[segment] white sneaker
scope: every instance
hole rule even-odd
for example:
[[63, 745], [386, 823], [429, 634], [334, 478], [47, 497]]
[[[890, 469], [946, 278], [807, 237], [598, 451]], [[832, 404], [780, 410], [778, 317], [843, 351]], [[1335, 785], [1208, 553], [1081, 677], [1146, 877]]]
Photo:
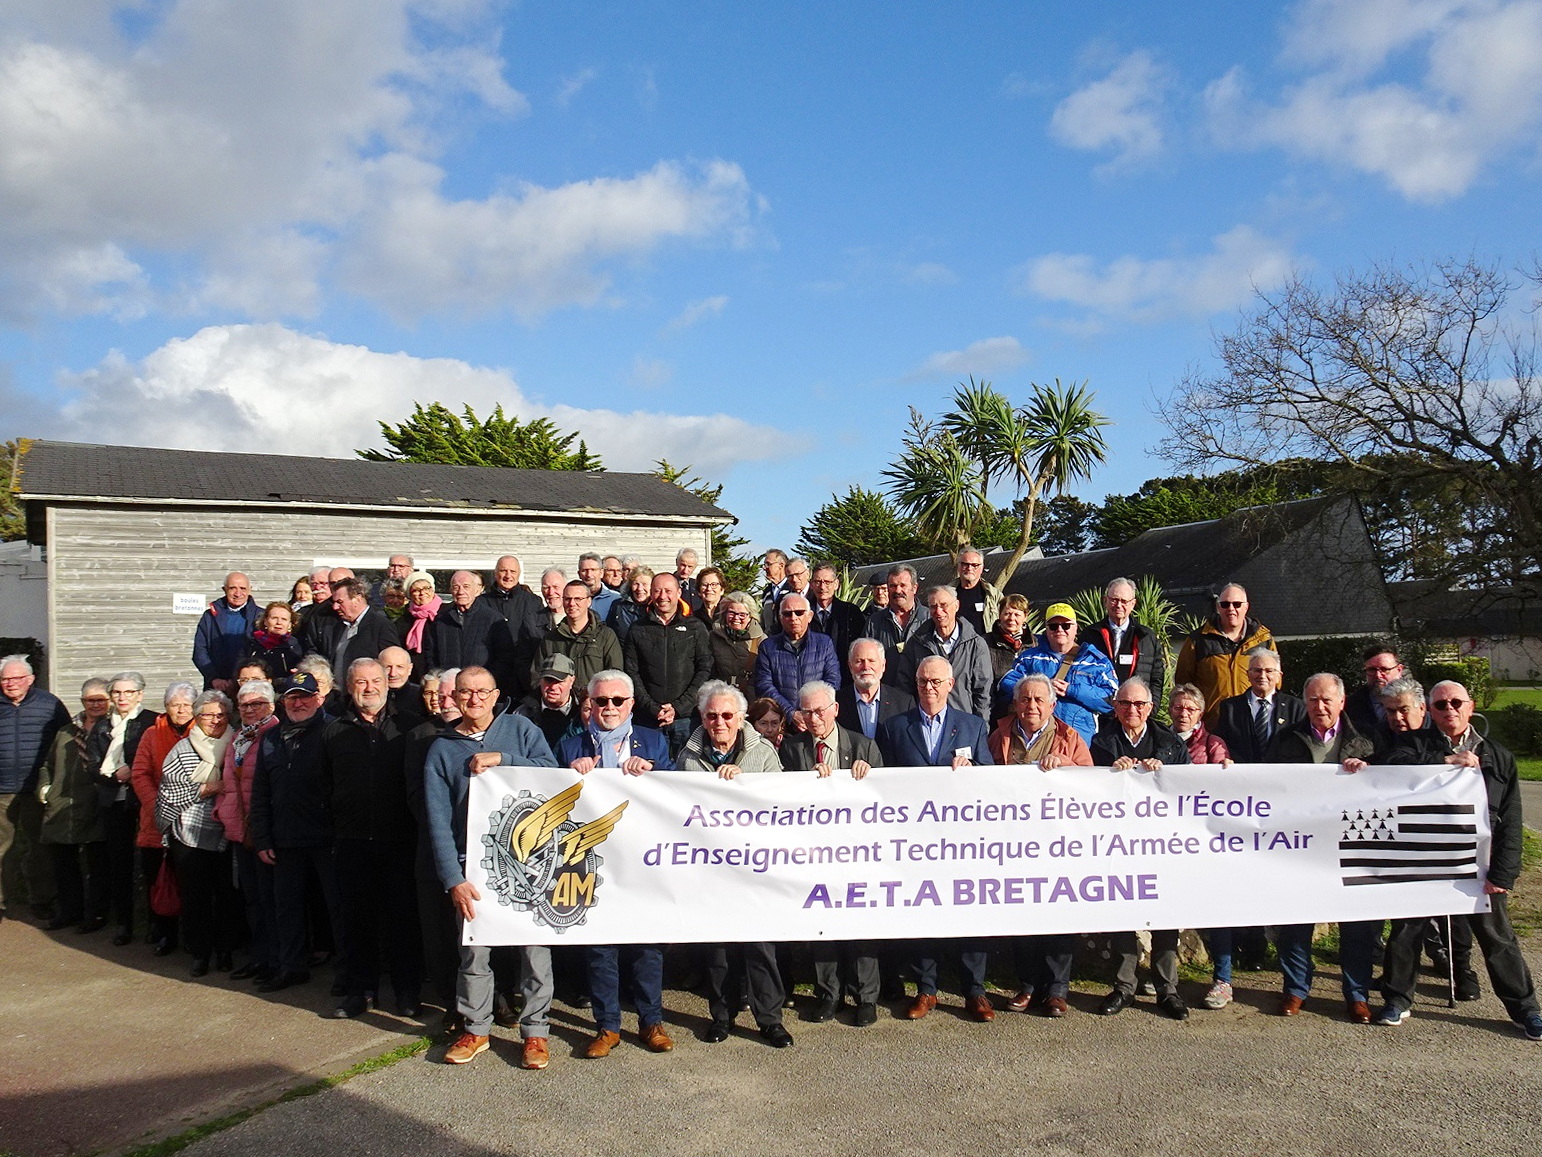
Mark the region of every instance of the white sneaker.
[[1233, 1000], [1233, 992], [1232, 985], [1228, 982], [1217, 981], [1210, 987], [1205, 996], [1203, 1002], [1206, 1009], [1217, 1010], [1223, 1008]]

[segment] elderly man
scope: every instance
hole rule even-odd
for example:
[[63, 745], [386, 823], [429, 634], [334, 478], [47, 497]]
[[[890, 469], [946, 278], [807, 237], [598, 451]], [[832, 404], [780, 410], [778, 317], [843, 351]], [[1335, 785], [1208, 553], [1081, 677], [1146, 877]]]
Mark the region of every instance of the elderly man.
[[779, 591], [775, 600], [767, 600], [763, 605], [761, 619], [762, 628], [769, 637], [784, 629], [779, 614], [781, 599], [790, 593], [808, 596], [811, 578], [810, 564], [803, 558], [786, 559]]
[[637, 715], [644, 724], [663, 731], [675, 751], [691, 733], [690, 715], [699, 691], [710, 675], [713, 661], [709, 629], [699, 619], [681, 615], [678, 582], [673, 574], [660, 574], [651, 580], [649, 612], [630, 629], [623, 650], [624, 668], [634, 681]]
[[1246, 590], [1238, 583], [1229, 583], [1221, 589], [1215, 600], [1216, 613], [1186, 639], [1176, 662], [1175, 682], [1196, 684], [1207, 697], [1206, 724], [1213, 727], [1217, 721], [1220, 703], [1227, 698], [1243, 693], [1247, 685], [1246, 673], [1248, 658], [1255, 648], [1277, 649], [1268, 628], [1249, 617], [1250, 604]]
[[811, 629], [830, 638], [841, 666], [842, 678], [840, 686], [849, 688], [851, 679], [846, 659], [852, 641], [864, 634], [866, 618], [855, 604], [837, 598], [840, 582], [836, 568], [829, 564], [820, 564], [813, 569], [809, 589], [811, 612]]
[[787, 589], [785, 580], [788, 557], [784, 551], [773, 547], [764, 553], [762, 564], [766, 583], [761, 601], [774, 612], [775, 606]]
[[1299, 727], [1306, 718], [1306, 706], [1298, 697], [1281, 691], [1282, 669], [1279, 654], [1269, 646], [1253, 649], [1247, 658], [1248, 691], [1223, 700], [1214, 714], [1213, 732], [1224, 741], [1231, 757], [1238, 762], [1251, 763], [1266, 761], [1277, 734]]
[[[1343, 713], [1345, 694], [1342, 679], [1330, 672], [1312, 675], [1305, 683], [1306, 720], [1276, 735], [1269, 752], [1270, 763], [1339, 763], [1347, 772], [1358, 772], [1375, 752], [1371, 740], [1361, 735]], [[1375, 948], [1383, 924], [1382, 920], [1345, 922], [1340, 925], [1342, 987], [1348, 1021], [1369, 1025], [1371, 1016], [1368, 1004]], [[1284, 988], [1279, 1010], [1282, 1016], [1297, 1016], [1308, 997], [1314, 973], [1311, 951], [1313, 924], [1279, 926], [1275, 936]]]
[[416, 569], [412, 556], [403, 553], [389, 555], [383, 578], [370, 587], [370, 601], [372, 606], [383, 607], [385, 603], [385, 592], [387, 585], [393, 582], [403, 584], [403, 590], [409, 577]]
[[[707, 1043], [720, 1043], [729, 1037], [742, 994], [747, 988], [750, 1007], [762, 1038], [775, 1049], [790, 1046], [794, 1041], [781, 1021], [785, 993], [776, 958], [775, 943], [716, 944], [707, 948], [708, 1001], [711, 1021], [702, 1038]], [[697, 706], [703, 725], [694, 731], [680, 753], [679, 770], [711, 772], [728, 781], [742, 774], [783, 771], [776, 749], [746, 723], [747, 702], [742, 694], [724, 681], [712, 680], [701, 686]]]
[[778, 611], [782, 629], [761, 642], [756, 656], [753, 681], [757, 695], [775, 700], [788, 717], [795, 713], [798, 689], [807, 682], [821, 680], [838, 686], [841, 669], [829, 636], [810, 631], [810, 610], [808, 597], [800, 593], [790, 592], [783, 596]]
[[554, 655], [565, 655], [572, 663], [578, 685], [585, 686], [598, 671], [619, 668], [623, 661], [621, 645], [615, 633], [591, 611], [592, 597], [589, 587], [583, 581], [575, 580], [566, 584], [563, 593], [564, 620], [548, 631], [538, 644], [533, 664], [538, 667]]
[[[485, 667], [464, 668], [456, 675], [454, 695], [462, 714], [453, 727], [447, 728], [429, 749], [424, 774], [424, 809], [437, 873], [461, 921], [473, 919], [483, 894], [465, 877], [468, 784], [471, 776], [493, 766], [552, 767], [557, 765], [540, 731], [528, 720], [511, 713], [494, 714], [500, 691]], [[445, 1053], [445, 1063], [466, 1064], [488, 1049], [495, 1002], [495, 987], [489, 945], [461, 945], [457, 978], [457, 1008], [465, 1028]], [[553, 979], [550, 948], [543, 946], [520, 947], [521, 1034], [524, 1040], [521, 1064], [526, 1069], [544, 1069], [549, 1064], [548, 1017], [553, 995]]]
[[540, 630], [534, 637], [537, 643], [546, 630], [556, 625], [563, 618], [562, 593], [568, 580], [564, 571], [556, 567], [550, 567], [542, 572], [540, 588], [544, 619], [537, 619], [541, 624]]
[[46, 919], [53, 915], [48, 910], [54, 899], [51, 855], [39, 843], [44, 809], [34, 790], [41, 767], [51, 751], [57, 734], [71, 722], [70, 712], [58, 698], [36, 685], [34, 672], [26, 655], [14, 654], [0, 659], [0, 918], [6, 913], [8, 891], [13, 899], [24, 895], [37, 917]]
[[108, 860], [108, 888], [113, 921], [117, 930], [113, 939], [114, 946], [125, 946], [133, 941], [134, 911], [134, 841], [138, 826], [139, 803], [128, 786], [141, 738], [160, 716], [143, 705], [145, 678], [137, 671], [127, 670], [112, 676], [108, 688], [111, 712], [97, 725], [90, 738], [91, 762], [97, 767], [102, 789]]
[[696, 551], [688, 546], [677, 552], [674, 572], [680, 586], [681, 596], [688, 604], [696, 605], [698, 600], [695, 576], [699, 566], [699, 557]]
[[313, 567], [309, 573], [308, 578], [311, 594], [311, 603], [297, 610], [292, 632], [298, 637], [303, 637], [302, 630], [312, 614], [319, 611], [330, 613], [331, 568], [326, 566]]
[[480, 600], [481, 581], [472, 571], [460, 570], [451, 576], [451, 602], [442, 606], [426, 630], [424, 638], [425, 666], [443, 668], [482, 665], [487, 662], [489, 638], [495, 628], [505, 627], [498, 612]]
[[345, 685], [346, 673], [353, 662], [362, 658], [378, 663], [377, 657], [384, 648], [397, 645], [400, 637], [395, 627], [383, 611], [369, 604], [367, 588], [360, 579], [349, 577], [333, 582], [331, 600], [337, 626], [327, 641], [332, 650], [319, 652], [329, 660], [335, 683]]
[[[993, 764], [985, 722], [978, 716], [948, 706], [954, 679], [949, 661], [934, 655], [922, 661], [916, 671], [916, 708], [890, 720], [884, 731], [883, 758], [887, 767], [945, 766], [955, 770], [974, 765]], [[984, 940], [965, 939], [949, 942], [965, 980], [965, 1007], [974, 1020], [993, 1021], [994, 1011], [984, 991], [988, 954]], [[917, 978], [917, 996], [905, 1013], [908, 1019], [919, 1020], [937, 1006], [938, 944], [924, 942], [913, 967]]]
[[1106, 616], [1086, 629], [1082, 636], [1086, 644], [1096, 648], [1108, 657], [1117, 677], [1122, 680], [1134, 676], [1141, 676], [1149, 687], [1162, 688], [1166, 672], [1166, 661], [1161, 643], [1150, 628], [1140, 622], [1134, 615], [1138, 600], [1137, 588], [1131, 580], [1120, 577], [1106, 584], [1103, 599]]
[[[258, 991], [269, 993], [308, 982], [307, 895], [311, 879], [319, 885], [336, 939], [342, 944], [344, 923], [338, 901], [336, 869], [333, 851], [334, 831], [329, 788], [323, 773], [322, 735], [327, 718], [323, 710], [324, 696], [314, 675], [300, 671], [283, 694], [283, 720], [261, 736], [248, 816], [248, 831], [260, 861], [273, 870], [273, 900], [277, 949], [277, 974], [258, 984]], [[339, 960], [338, 975], [342, 980], [344, 964]]]
[[948, 659], [954, 672], [955, 682], [949, 704], [961, 711], [971, 712], [988, 721], [995, 678], [988, 646], [983, 636], [959, 614], [959, 599], [951, 587], [939, 585], [928, 588], [922, 597], [929, 616], [929, 623], [915, 635], [901, 657], [902, 683], [913, 685], [917, 666], [923, 658], [935, 655]]
[[579, 557], [577, 568], [577, 579], [585, 584], [592, 596], [592, 612], [602, 623], [606, 619], [611, 608], [620, 597], [618, 593], [607, 588], [602, 581], [603, 568], [601, 556], [593, 552], [587, 552]]
[[1345, 712], [1360, 732], [1367, 736], [1379, 739], [1384, 737], [1389, 729], [1382, 693], [1385, 688], [1405, 676], [1406, 670], [1393, 645], [1382, 642], [1370, 645], [1362, 652], [1362, 669], [1365, 682], [1349, 694], [1346, 701]]
[[1072, 726], [1089, 742], [1098, 726], [1098, 717], [1109, 712], [1109, 700], [1117, 688], [1117, 680], [1106, 656], [1097, 649], [1078, 645], [1078, 623], [1074, 609], [1068, 603], [1053, 603], [1045, 610], [1045, 630], [1036, 646], [1023, 648], [1009, 671], [1000, 680], [1001, 693], [1010, 695], [1020, 679], [1031, 673], [1047, 675], [1057, 692], [1056, 716]]
[[[487, 640], [487, 664], [498, 683], [514, 699], [519, 700], [531, 689], [530, 666], [537, 646], [553, 623], [542, 598], [519, 583], [522, 572], [520, 560], [511, 554], [499, 558], [495, 564], [493, 584], [478, 599], [498, 614], [499, 622], [490, 624]], [[558, 584], [559, 610], [561, 584]]]
[[929, 617], [918, 612], [915, 603], [919, 583], [914, 568], [906, 564], [897, 564], [889, 568], [887, 576], [888, 603], [882, 607], [875, 605], [867, 620], [866, 635], [879, 641], [884, 646], [886, 655], [886, 680], [906, 687], [906, 673], [901, 668], [900, 659], [907, 644], [929, 625]]
[[[1102, 728], [1089, 745], [1094, 764], [1118, 771], [1159, 771], [1165, 765], [1190, 763], [1186, 743], [1152, 720], [1153, 698], [1150, 686], [1141, 677], [1131, 676], [1120, 685], [1113, 700], [1117, 726]], [[1178, 929], [1151, 930], [1151, 967], [1155, 980], [1158, 1011], [1168, 1018], [1181, 1021], [1188, 1019], [1188, 1008], [1177, 992], [1177, 963]], [[1119, 960], [1114, 987], [1099, 1005], [1099, 1015], [1114, 1016], [1134, 1002], [1140, 946], [1135, 931], [1115, 932], [1110, 941]]]
[[628, 575], [627, 567], [617, 555], [607, 555], [602, 560], [602, 582], [606, 587], [619, 595], [623, 594]]
[[[804, 729], [788, 731], [779, 753], [785, 771], [814, 771], [826, 778], [839, 769], [847, 769], [853, 779], [862, 780], [873, 767], [883, 765], [877, 743], [836, 723], [839, 714], [835, 688], [828, 682], [812, 681], [800, 687], [798, 717]], [[876, 1022], [880, 985], [880, 967], [875, 945], [867, 942], [819, 940], [809, 945], [814, 967], [816, 1006], [808, 1019], [819, 1024], [836, 1018], [843, 1002], [841, 978], [843, 971], [857, 1002], [854, 1025], [867, 1028]]]
[[849, 725], [883, 747], [882, 728], [893, 718], [916, 707], [913, 694], [903, 687], [885, 682], [886, 653], [882, 644], [876, 640], [864, 637], [855, 639], [848, 645], [845, 664], [851, 673], [851, 684], [837, 691], [837, 703]]
[[[1053, 716], [1057, 695], [1049, 676], [1030, 673], [1014, 686], [1011, 714], [1002, 718], [988, 740], [994, 762], [1004, 765], [1031, 765], [1047, 771], [1064, 766], [1092, 766], [1092, 757], [1084, 740], [1076, 730]], [[1016, 948], [1019, 977], [1018, 990], [1007, 1006], [1014, 1011], [1025, 1012], [1032, 1009], [1044, 1017], [1061, 1018], [1068, 1012], [1067, 998], [1074, 957], [1075, 936], [1060, 934], [1018, 938]]]
[[[1429, 695], [1436, 733], [1421, 741], [1416, 740], [1388, 756], [1388, 762], [1418, 765], [1445, 763], [1475, 770], [1483, 776], [1488, 799], [1491, 832], [1490, 853], [1483, 889], [1491, 900], [1491, 911], [1452, 918], [1464, 921], [1483, 950], [1491, 983], [1512, 1021], [1529, 1040], [1542, 1041], [1542, 1019], [1534, 983], [1507, 913], [1507, 898], [1520, 873], [1522, 840], [1522, 809], [1514, 757], [1501, 744], [1477, 734], [1470, 723], [1476, 706], [1466, 688], [1455, 681], [1442, 681], [1433, 687]], [[1376, 1018], [1377, 1025], [1397, 1025], [1410, 1017], [1423, 924], [1420, 920], [1394, 920], [1387, 948], [1382, 987], [1386, 1003]]]
[[[634, 700], [632, 680], [623, 671], [612, 669], [596, 672], [587, 685], [592, 714], [587, 728], [562, 740], [557, 760], [583, 775], [603, 767], [633, 776], [672, 768], [666, 739], [658, 731], [633, 724], [632, 714]], [[627, 968], [630, 994], [637, 1010], [640, 1042], [653, 1053], [669, 1052], [674, 1045], [663, 1027], [663, 944], [631, 944], [623, 946], [591, 946], [584, 949], [597, 1031], [584, 1052], [588, 1059], [605, 1058], [619, 1042], [622, 1015], [621, 970], [623, 960]]]
[[263, 611], [252, 599], [249, 578], [241, 572], [231, 572], [225, 576], [222, 597], [215, 599], [202, 614], [195, 630], [192, 661], [203, 677], [205, 689], [217, 689], [228, 695], [236, 690], [231, 677], [245, 653]]
[[984, 556], [978, 549], [967, 545], [958, 551], [956, 571], [957, 575], [956, 591], [959, 602], [959, 616], [971, 625], [980, 636], [987, 636], [995, 624], [1003, 594], [1000, 589], [984, 581]]
[[404, 717], [415, 716], [413, 725], [423, 720], [426, 712], [422, 697], [422, 688], [411, 680], [412, 655], [405, 648], [397, 646], [389, 646], [381, 650], [377, 658], [385, 672], [388, 694], [393, 710]]
[[383, 944], [399, 1016], [414, 1017], [420, 1013], [421, 949], [413, 872], [413, 820], [407, 805], [404, 763], [407, 733], [421, 717], [402, 717], [389, 705], [384, 670], [376, 659], [362, 658], [351, 663], [345, 675], [349, 704], [340, 717], [325, 724], [321, 744], [321, 772], [330, 786], [330, 807], [334, 829], [334, 855], [344, 927], [345, 958], [344, 996], [333, 1014], [340, 1019], [354, 1018], [366, 1012], [368, 994], [378, 991]]
[[[337, 637], [343, 628], [336, 611], [332, 596], [337, 586], [345, 580], [356, 577], [351, 569], [344, 567], [334, 567], [326, 572], [326, 596], [319, 601], [313, 601], [312, 607], [302, 615], [301, 624], [294, 629], [305, 652], [321, 655], [330, 661], [335, 654]], [[315, 579], [313, 578], [313, 600], [316, 599]]]
[[558, 758], [562, 741], [581, 733], [583, 726], [577, 701], [573, 694], [575, 682], [575, 666], [565, 654], [554, 654], [545, 659], [536, 669], [538, 687], [515, 709], [515, 713], [531, 721], [540, 729], [552, 751], [554, 758]]

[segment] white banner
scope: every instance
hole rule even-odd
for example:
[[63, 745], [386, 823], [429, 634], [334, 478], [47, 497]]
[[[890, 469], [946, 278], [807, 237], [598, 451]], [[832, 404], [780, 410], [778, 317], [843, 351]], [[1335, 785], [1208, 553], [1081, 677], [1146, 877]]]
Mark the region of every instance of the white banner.
[[1071, 767], [1047, 773], [1024, 767], [877, 769], [859, 783], [844, 772], [743, 775], [729, 782], [706, 773], [652, 772], [636, 778], [601, 769], [582, 777], [563, 769], [500, 768], [473, 778], [469, 798], [467, 876], [483, 894], [465, 941], [488, 944], [783, 941], [1013, 935], [1150, 928], [1251, 926], [1480, 912], [1490, 907], [1482, 887], [1490, 840], [1484, 783], [1478, 771], [1449, 767], [1374, 767], [1350, 776], [1333, 764], [1171, 767], [1155, 773]]

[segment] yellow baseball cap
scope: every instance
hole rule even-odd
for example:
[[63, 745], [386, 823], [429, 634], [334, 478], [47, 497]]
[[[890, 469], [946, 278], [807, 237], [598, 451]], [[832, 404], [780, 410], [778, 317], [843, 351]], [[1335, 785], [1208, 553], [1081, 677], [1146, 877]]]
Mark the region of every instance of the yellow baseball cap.
[[1066, 619], [1073, 623], [1077, 622], [1076, 613], [1070, 604], [1063, 602], [1059, 602], [1050, 605], [1045, 609], [1044, 619], [1046, 623], [1056, 619]]

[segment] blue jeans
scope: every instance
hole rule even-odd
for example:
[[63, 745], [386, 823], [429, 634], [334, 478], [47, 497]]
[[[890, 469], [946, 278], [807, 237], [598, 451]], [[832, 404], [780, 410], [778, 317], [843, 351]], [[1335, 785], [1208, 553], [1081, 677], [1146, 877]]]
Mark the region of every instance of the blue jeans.
[[1233, 974], [1233, 956], [1234, 930], [1229, 927], [1204, 930], [1203, 935], [1213, 963], [1213, 981], [1217, 983], [1231, 983]]
[[624, 959], [628, 970], [640, 1029], [663, 1021], [662, 999], [663, 949], [661, 945], [624, 945], [620, 946], [589, 946], [585, 951], [595, 1021], [598, 1031], [619, 1033], [621, 1024], [620, 969]]
[[[1340, 956], [1344, 999], [1348, 1002], [1368, 1002], [1375, 954], [1375, 942], [1384, 921], [1347, 921], [1340, 924]], [[1287, 925], [1277, 928], [1276, 943], [1286, 995], [1307, 998], [1315, 972], [1311, 953], [1313, 925]]]

